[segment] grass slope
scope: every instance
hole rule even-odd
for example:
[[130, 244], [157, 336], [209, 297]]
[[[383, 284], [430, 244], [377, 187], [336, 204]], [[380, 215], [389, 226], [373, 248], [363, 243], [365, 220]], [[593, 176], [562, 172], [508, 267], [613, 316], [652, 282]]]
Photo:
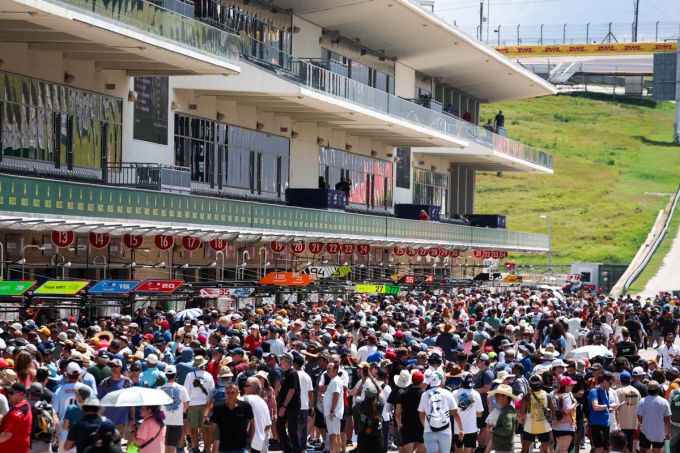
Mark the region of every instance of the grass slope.
[[[673, 105], [667, 102], [656, 107], [644, 107], [563, 95], [488, 105], [483, 109], [481, 119], [491, 118], [499, 109], [503, 110], [510, 137], [545, 150], [554, 155], [555, 175], [529, 175], [504, 173], [499, 177], [492, 173], [480, 174], [477, 180], [476, 211], [480, 213], [500, 213], [508, 216], [508, 228], [516, 231], [547, 232], [546, 222], [538, 217], [544, 212], [553, 219], [553, 248], [557, 253], [554, 259], [556, 263], [587, 261], [611, 263], [628, 263], [645, 238], [658, 213], [668, 202], [668, 197], [646, 194], [650, 192], [674, 192], [680, 182], [680, 148], [672, 145]], [[520, 262], [545, 263], [546, 257], [527, 256], [518, 258]]]

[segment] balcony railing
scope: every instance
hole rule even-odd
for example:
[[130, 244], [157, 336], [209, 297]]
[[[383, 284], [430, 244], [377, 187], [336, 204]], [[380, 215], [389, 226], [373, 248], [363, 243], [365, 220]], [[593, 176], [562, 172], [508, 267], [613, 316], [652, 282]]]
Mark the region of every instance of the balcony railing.
[[110, 163], [103, 174], [104, 178], [104, 183], [108, 185], [161, 191], [160, 190], [172, 192], [191, 192], [191, 178], [190, 169], [186, 167], [169, 166], [155, 163], [125, 162], [118, 163]]
[[552, 168], [552, 156], [544, 152], [494, 133], [483, 128], [448, 114], [420, 105], [416, 102], [398, 97], [331, 71], [329, 62], [322, 59], [299, 59], [291, 56], [280, 50], [248, 37], [241, 36], [242, 57], [267, 68], [276, 74], [306, 87], [340, 99], [347, 100], [355, 104], [377, 112], [382, 113], [452, 136], [476, 143], [499, 152], [510, 155], [547, 168]]
[[230, 61], [239, 61], [239, 37], [235, 34], [224, 31], [194, 19], [169, 10], [147, 0], [47, 0], [48, 2], [71, 9], [75, 9], [81, 13], [133, 30], [158, 37], [212, 58], [217, 57]]

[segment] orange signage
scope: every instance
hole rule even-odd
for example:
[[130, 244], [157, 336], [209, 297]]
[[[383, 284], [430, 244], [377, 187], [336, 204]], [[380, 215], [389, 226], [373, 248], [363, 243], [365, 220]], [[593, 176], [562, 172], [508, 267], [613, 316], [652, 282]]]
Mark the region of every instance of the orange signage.
[[305, 274], [289, 272], [270, 272], [258, 282], [264, 285], [287, 286], [308, 286], [316, 280], [316, 275], [312, 274]]
[[508, 56], [533, 56], [587, 54], [634, 53], [675, 52], [677, 48], [677, 42], [649, 42], [645, 43], [613, 43], [591, 44], [578, 44], [544, 45], [510, 46], [499, 46], [495, 48], [498, 52]]

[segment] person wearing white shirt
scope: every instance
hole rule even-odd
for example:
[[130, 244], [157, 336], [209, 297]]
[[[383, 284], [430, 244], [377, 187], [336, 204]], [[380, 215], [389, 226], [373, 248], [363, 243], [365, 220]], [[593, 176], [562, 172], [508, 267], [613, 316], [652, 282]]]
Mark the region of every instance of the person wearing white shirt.
[[378, 350], [377, 343], [377, 338], [373, 335], [368, 335], [367, 340], [367, 345], [362, 346], [358, 349], [356, 354], [356, 358], [358, 362], [363, 362], [367, 361], [368, 357], [372, 354]]
[[[424, 428], [423, 435], [427, 453], [449, 453], [451, 449], [452, 438], [451, 419], [459, 428], [459, 440], [464, 438], [462, 422], [455, 399], [450, 391], [441, 387], [443, 374], [437, 371], [426, 373], [427, 390], [421, 396], [418, 408], [419, 416]], [[437, 422], [439, 425], [430, 425]]]
[[324, 414], [327, 430], [331, 444], [330, 453], [339, 453], [341, 450], [341, 420], [344, 414], [343, 393], [343, 385], [342, 381], [338, 376], [338, 365], [335, 363], [329, 363], [326, 372], [330, 381], [325, 391], [324, 400]]
[[190, 404], [187, 413], [187, 423], [190, 430], [193, 450], [198, 450], [199, 446], [199, 429], [203, 432], [204, 439], [209, 439], [209, 431], [203, 421], [207, 418], [212, 405], [212, 397], [215, 386], [213, 376], [204, 369], [208, 362], [204, 356], [197, 356], [194, 361], [195, 370], [187, 374], [183, 384], [189, 395]]
[[307, 445], [307, 440], [310, 423], [313, 423], [314, 396], [312, 380], [308, 373], [304, 370], [305, 358], [300, 354], [294, 355], [293, 364], [297, 372], [299, 380], [301, 405], [300, 409], [299, 432], [300, 445], [304, 451]]
[[674, 345], [675, 335], [669, 332], [666, 336], [664, 345], [658, 348], [657, 353], [657, 360], [659, 363], [659, 367], [664, 368], [668, 368], [672, 366], [673, 359], [680, 354], [680, 349]]
[[175, 382], [177, 371], [175, 365], [167, 365], [165, 372], [169, 382], [159, 388], [168, 395], [172, 399], [172, 403], [164, 406], [166, 433], [165, 440], [166, 452], [170, 453], [174, 452], [179, 444], [183, 429], [184, 422], [183, 417], [187, 410], [189, 405], [189, 395], [185, 387]]
[[250, 404], [252, 408], [255, 425], [255, 431], [251, 441], [251, 451], [263, 452], [267, 450], [270, 431], [272, 423], [268, 406], [261, 396], [261, 384], [257, 377], [251, 377], [246, 380], [244, 388], [245, 395], [242, 399]]

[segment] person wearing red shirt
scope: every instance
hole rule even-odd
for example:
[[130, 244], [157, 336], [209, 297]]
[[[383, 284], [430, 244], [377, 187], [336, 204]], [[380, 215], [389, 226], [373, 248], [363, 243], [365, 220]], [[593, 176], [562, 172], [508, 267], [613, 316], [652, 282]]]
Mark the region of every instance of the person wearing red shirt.
[[30, 435], [32, 423], [32, 413], [27, 398], [27, 391], [24, 385], [15, 382], [13, 385], [4, 389], [11, 407], [11, 410], [5, 415], [0, 424], [0, 448], [15, 453], [28, 453], [30, 446]]
[[261, 346], [263, 338], [260, 333], [260, 328], [258, 324], [253, 324], [250, 328], [250, 335], [247, 336], [244, 341], [244, 346], [250, 354], [253, 354], [256, 348]]
[[212, 359], [208, 365], [206, 369], [209, 373], [213, 376], [214, 382], [217, 382], [219, 376], [219, 372], [221, 364], [223, 357], [224, 351], [222, 347], [215, 347], [212, 351]]

